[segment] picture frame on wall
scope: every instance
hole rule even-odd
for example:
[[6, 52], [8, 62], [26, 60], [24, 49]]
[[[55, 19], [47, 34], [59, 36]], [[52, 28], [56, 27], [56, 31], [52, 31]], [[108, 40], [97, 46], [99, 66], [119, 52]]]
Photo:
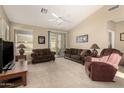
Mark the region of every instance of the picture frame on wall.
[[84, 43], [88, 42], [88, 35], [87, 34], [85, 35], [81, 35], [76, 37], [76, 43]]
[[120, 41], [124, 41], [124, 33], [120, 33]]
[[38, 36], [38, 44], [45, 44], [45, 36]]

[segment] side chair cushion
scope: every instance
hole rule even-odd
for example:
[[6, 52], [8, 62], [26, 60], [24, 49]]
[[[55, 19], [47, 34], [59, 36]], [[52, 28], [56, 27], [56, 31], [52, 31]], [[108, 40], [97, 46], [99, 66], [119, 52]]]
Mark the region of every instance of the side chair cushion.
[[118, 65], [121, 59], [121, 56], [118, 54], [115, 53], [111, 54], [111, 55], [108, 60], [107, 63], [112, 65], [113, 66], [117, 69], [118, 69]]
[[92, 57], [92, 61], [95, 62], [93, 61], [98, 62], [107, 62], [107, 61], [109, 57], [110, 56], [105, 56], [98, 58]]

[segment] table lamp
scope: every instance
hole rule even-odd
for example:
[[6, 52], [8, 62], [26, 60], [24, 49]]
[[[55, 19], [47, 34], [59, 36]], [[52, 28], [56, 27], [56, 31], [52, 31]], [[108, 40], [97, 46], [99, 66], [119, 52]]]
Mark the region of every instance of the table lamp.
[[93, 45], [89, 48], [94, 50], [92, 50], [92, 56], [95, 56], [93, 57], [97, 56], [98, 52], [96, 49], [100, 49], [98, 45], [96, 43], [92, 44]]

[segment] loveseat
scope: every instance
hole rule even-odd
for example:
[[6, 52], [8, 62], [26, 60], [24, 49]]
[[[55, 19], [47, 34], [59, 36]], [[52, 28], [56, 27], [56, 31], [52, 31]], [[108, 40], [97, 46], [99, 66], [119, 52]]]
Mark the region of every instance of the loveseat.
[[49, 49], [45, 48], [47, 49], [33, 49], [32, 52], [34, 53], [31, 54], [32, 60], [32, 62], [33, 64], [38, 63], [47, 62], [52, 60], [53, 62], [55, 59], [55, 52], [53, 52]]
[[91, 52], [90, 50], [86, 49], [82, 49], [70, 48], [71, 49], [66, 49], [64, 52], [64, 58], [69, 59], [76, 62], [80, 63], [84, 65], [85, 60], [84, 62], [84, 60], [86, 56], [90, 56]]

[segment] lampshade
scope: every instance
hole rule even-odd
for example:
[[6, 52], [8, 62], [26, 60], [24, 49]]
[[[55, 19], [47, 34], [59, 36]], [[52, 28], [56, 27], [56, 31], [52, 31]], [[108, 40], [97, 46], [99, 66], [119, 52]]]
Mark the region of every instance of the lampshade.
[[98, 45], [97, 44], [93, 44], [90, 48], [91, 49], [100, 49]]
[[27, 47], [23, 44], [21, 44], [16, 48], [25, 48]]

